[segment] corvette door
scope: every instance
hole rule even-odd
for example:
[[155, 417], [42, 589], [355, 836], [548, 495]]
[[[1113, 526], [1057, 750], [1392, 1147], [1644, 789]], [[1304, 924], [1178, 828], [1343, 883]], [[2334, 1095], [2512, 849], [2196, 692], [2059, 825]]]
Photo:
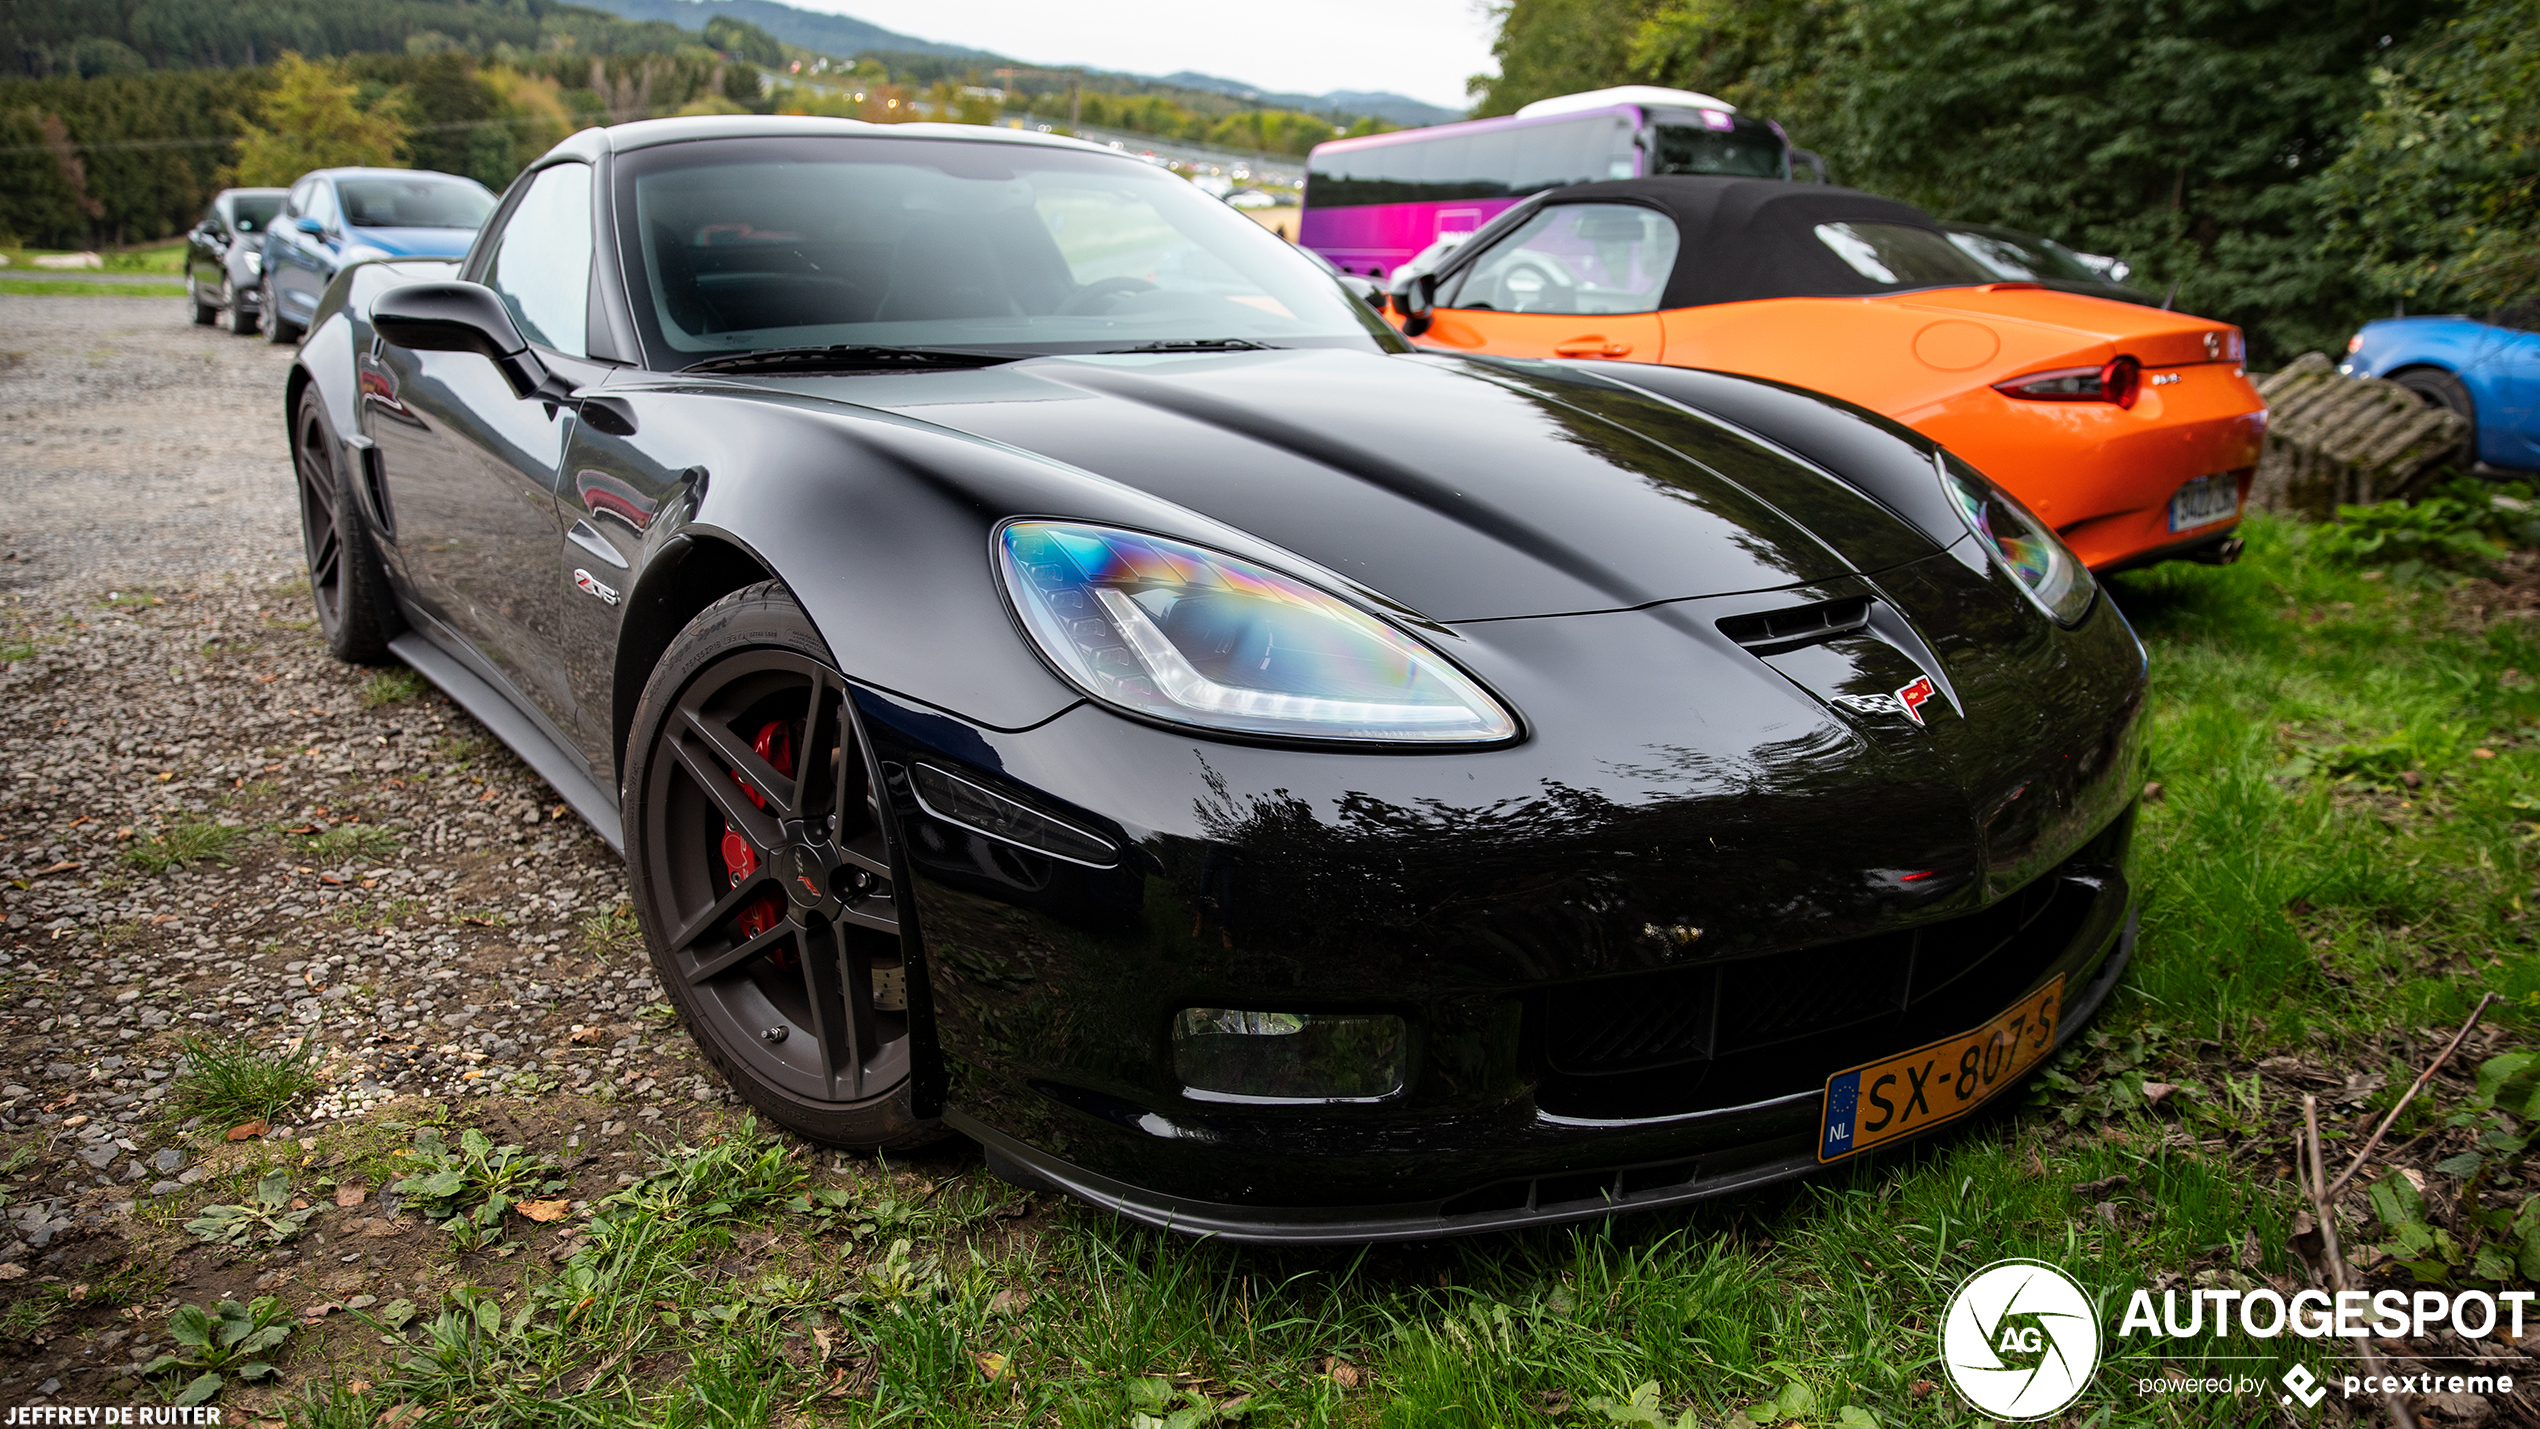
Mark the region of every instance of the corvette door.
[[[517, 397], [491, 362], [472, 352], [413, 352], [386, 345], [365, 377], [392, 535], [411, 596], [441, 627], [436, 640], [507, 684], [550, 724], [549, 735], [568, 748], [575, 717], [572, 689], [562, 670], [559, 628], [563, 529], [557, 496], [578, 417], [571, 405]], [[544, 170], [507, 216], [482, 280], [502, 297], [516, 324], [552, 370], [579, 389], [600, 384], [611, 370], [584, 358], [590, 243], [589, 166], [571, 163]]]
[[1658, 308], [1679, 247], [1675, 223], [1657, 210], [1629, 204], [1568, 204], [1545, 208], [1450, 277], [1437, 299], [1438, 310], [1426, 340], [1439, 346], [1511, 356], [1658, 360], [1664, 343]]

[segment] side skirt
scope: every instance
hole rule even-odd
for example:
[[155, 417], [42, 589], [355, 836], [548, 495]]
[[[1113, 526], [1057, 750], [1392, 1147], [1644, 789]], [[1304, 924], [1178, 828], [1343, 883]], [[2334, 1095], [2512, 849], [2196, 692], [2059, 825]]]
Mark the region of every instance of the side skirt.
[[546, 781], [616, 854], [625, 854], [619, 802], [587, 775], [579, 759], [566, 751], [497, 689], [410, 626], [388, 643], [391, 651], [472, 715]]

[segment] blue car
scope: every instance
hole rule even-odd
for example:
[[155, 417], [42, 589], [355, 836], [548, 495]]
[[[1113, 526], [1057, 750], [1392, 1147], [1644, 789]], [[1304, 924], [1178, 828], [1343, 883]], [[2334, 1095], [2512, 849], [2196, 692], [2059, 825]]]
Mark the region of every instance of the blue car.
[[2349, 340], [2347, 357], [2337, 370], [2349, 376], [2385, 378], [2417, 391], [2427, 402], [2459, 412], [2472, 421], [2474, 458], [2490, 467], [2522, 471], [2540, 470], [2540, 330], [2540, 316], [2525, 304], [2520, 311], [2496, 315], [2517, 323], [2483, 322], [2459, 315], [2397, 318], [2368, 323]]
[[392, 169], [346, 168], [312, 171], [291, 187], [281, 214], [264, 233], [261, 307], [269, 340], [278, 343], [297, 341], [337, 271], [369, 258], [459, 258], [496, 205], [496, 196], [474, 180], [442, 173]]

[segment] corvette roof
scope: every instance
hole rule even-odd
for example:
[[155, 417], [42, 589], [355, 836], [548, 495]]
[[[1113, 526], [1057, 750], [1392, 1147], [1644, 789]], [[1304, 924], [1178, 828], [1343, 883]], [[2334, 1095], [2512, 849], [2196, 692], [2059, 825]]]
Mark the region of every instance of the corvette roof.
[[1545, 204], [1624, 201], [1661, 210], [1676, 222], [1681, 248], [1660, 303], [1666, 309], [1784, 297], [1889, 294], [1900, 290], [1858, 274], [1813, 234], [1816, 225], [1831, 222], [1875, 222], [1911, 226], [1942, 235], [1937, 222], [1914, 206], [1853, 190], [1814, 183], [1718, 176], [1665, 176], [1572, 185], [1545, 193]]

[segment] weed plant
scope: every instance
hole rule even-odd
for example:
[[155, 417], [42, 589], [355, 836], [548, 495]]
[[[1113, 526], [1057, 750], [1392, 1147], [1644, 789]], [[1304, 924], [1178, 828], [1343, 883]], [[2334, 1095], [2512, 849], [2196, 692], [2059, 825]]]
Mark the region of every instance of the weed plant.
[[297, 1050], [266, 1051], [243, 1040], [190, 1036], [180, 1039], [185, 1065], [171, 1083], [167, 1112], [178, 1119], [200, 1116], [215, 1132], [248, 1122], [276, 1120], [318, 1089], [318, 1049], [314, 1043], [305, 1043]]

